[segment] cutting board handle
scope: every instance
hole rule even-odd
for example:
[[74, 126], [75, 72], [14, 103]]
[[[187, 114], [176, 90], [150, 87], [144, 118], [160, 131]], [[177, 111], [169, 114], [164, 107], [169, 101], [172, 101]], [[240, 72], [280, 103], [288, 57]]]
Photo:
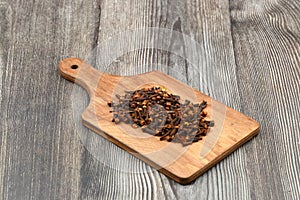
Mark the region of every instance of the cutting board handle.
[[101, 72], [97, 70], [91, 66], [85, 63], [81, 59], [77, 58], [67, 58], [63, 60], [62, 60], [59, 65], [59, 71], [61, 75], [61, 76], [70, 81], [74, 82], [87, 90], [91, 97], [93, 96], [98, 85], [99, 80], [104, 73]]

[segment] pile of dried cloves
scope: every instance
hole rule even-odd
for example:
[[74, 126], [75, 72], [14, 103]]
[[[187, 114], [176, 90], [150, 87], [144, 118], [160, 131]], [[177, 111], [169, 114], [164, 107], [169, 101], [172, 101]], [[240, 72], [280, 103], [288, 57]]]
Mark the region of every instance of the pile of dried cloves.
[[129, 124], [135, 128], [141, 127], [142, 131], [158, 137], [162, 140], [178, 142], [184, 145], [187, 145], [200, 140], [206, 135], [210, 127], [214, 126], [214, 122], [206, 120], [207, 112], [203, 110], [207, 105], [206, 100], [199, 104], [195, 104], [187, 100], [181, 103], [180, 100], [180, 96], [168, 93], [164, 88], [158, 87], [152, 87], [150, 88], [144, 88], [134, 91], [126, 91], [124, 96], [116, 95], [118, 102], [109, 102], [108, 106], [112, 107], [113, 118], [111, 122], [118, 123], [123, 122]]

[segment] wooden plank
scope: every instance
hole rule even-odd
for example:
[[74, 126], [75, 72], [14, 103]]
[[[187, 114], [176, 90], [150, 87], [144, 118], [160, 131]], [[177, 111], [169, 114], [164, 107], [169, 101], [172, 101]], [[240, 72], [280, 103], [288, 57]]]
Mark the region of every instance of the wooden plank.
[[[57, 74], [57, 65], [61, 59], [67, 56], [82, 56], [93, 47], [95, 23], [98, 16], [97, 10], [92, 1], [78, 1], [74, 2], [68, 1], [7, 1], [7, 3], [1, 3], [1, 14], [0, 23], [1, 27], [0, 48], [4, 55], [1, 59], [3, 72], [1, 103], [1, 158], [0, 199], [77, 199], [80, 194], [80, 178], [81, 156], [83, 148], [78, 137], [74, 137], [76, 133], [73, 122], [71, 105], [66, 103], [71, 101], [69, 97], [73, 87], [66, 85]], [[57, 88], [61, 88], [65, 93], [58, 92]], [[11, 7], [11, 13], [7, 12]]]
[[[11, 38], [11, 34], [10, 36], [12, 25], [12, 11], [10, 5], [6, 3], [0, 2], [0, 33], [1, 37], [0, 41], [0, 106], [2, 113], [1, 111], [0, 117], [1, 121], [0, 122], [0, 133], [1, 131], [0, 138], [0, 183], [3, 183], [5, 175], [6, 164], [5, 159], [6, 159], [7, 139], [8, 130], [7, 129], [7, 119], [3, 116], [5, 116], [4, 108], [4, 100], [3, 96], [4, 96], [8, 88], [4, 90], [3, 77], [7, 76], [7, 73], [5, 65], [8, 61], [8, 51], [4, 50], [10, 48]], [[3, 187], [0, 187], [0, 196], [2, 196], [3, 192]]]
[[[299, 198], [299, 174], [300, 172], [298, 167], [300, 163], [299, 158], [299, 130], [298, 126], [300, 113], [296, 107], [300, 106], [299, 99], [295, 96], [299, 95], [300, 76], [299, 69], [300, 64], [299, 59], [300, 52], [299, 33], [299, 12], [300, 6], [299, 2], [294, 2], [288, 5], [287, 1], [278, 2], [274, 1], [250, 3], [239, 3], [231, 1], [231, 14], [233, 25], [233, 39], [235, 46], [235, 51], [237, 66], [240, 92], [242, 99], [244, 111], [260, 121], [262, 125], [261, 129], [261, 133], [256, 141], [249, 145], [249, 150], [254, 153], [247, 156], [248, 173], [253, 178], [249, 180], [250, 191], [254, 191], [253, 198], [258, 198], [258, 196], [262, 196], [268, 199], [295, 199]], [[259, 153], [263, 151], [264, 157]], [[261, 180], [258, 182], [254, 180]]]

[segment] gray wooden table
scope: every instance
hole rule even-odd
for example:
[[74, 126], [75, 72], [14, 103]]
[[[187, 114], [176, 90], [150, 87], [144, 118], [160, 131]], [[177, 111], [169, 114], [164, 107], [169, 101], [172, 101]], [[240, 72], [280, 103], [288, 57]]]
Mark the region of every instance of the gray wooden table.
[[[299, 90], [300, 80], [300, 1], [275, 0], [219, 1], [215, 0], [159, 1], [130, 0], [102, 1], [86, 0], [36, 1], [0, 0], [0, 120], [0, 199], [214, 199], [300, 199], [300, 175], [300, 110]], [[189, 84], [219, 101], [240, 111], [259, 121], [261, 125], [260, 134], [207, 172], [190, 185], [184, 186], [176, 183], [127, 153], [81, 126], [79, 118], [81, 111], [74, 100], [74, 96], [80, 99], [79, 103], [83, 108], [88, 102], [88, 93], [60, 77], [57, 70], [58, 62], [66, 57], [99, 58], [105, 54], [109, 58], [102, 69], [116, 74], [125, 75], [136, 74], [156, 69], [163, 71]], [[171, 40], [167, 50], [155, 48], [144, 48], [142, 44], [139, 49], [126, 52], [132, 42], [120, 36], [116, 37], [125, 43], [122, 55], [118, 55], [117, 50], [112, 48], [115, 36], [126, 31], [139, 29], [146, 30], [150, 27], [165, 28], [176, 34], [170, 36]], [[144, 30], [143, 37], [137, 39], [142, 43], [146, 40], [156, 42], [160, 38]], [[195, 46], [188, 44], [183, 36], [194, 41]], [[109, 45], [98, 51], [107, 40]], [[186, 57], [193, 57], [191, 63]], [[101, 151], [95, 151], [98, 144]]]

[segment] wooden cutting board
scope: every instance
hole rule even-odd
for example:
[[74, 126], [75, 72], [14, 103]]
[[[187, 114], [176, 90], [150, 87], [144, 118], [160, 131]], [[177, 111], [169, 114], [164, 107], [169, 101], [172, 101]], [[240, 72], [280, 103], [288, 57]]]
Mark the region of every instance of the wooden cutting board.
[[[259, 133], [259, 123], [241, 113], [214, 100], [208, 96], [165, 74], [158, 71], [154, 71], [140, 75], [124, 77], [106, 74], [99, 71], [85, 63], [81, 59], [75, 58], [69, 58], [62, 61], [59, 66], [59, 70], [62, 76], [66, 79], [76, 83], [86, 89], [90, 96], [90, 103], [82, 115], [83, 124], [92, 130], [150, 165], [169, 177], [182, 184], [188, 184], [253, 137]], [[164, 141], [160, 141], [159, 138], [142, 132], [140, 128], [136, 129], [127, 124], [116, 124], [111, 121], [114, 114], [108, 112], [112, 109], [106, 105], [110, 101], [115, 101], [115, 94], [123, 95], [125, 91], [138, 89], [150, 86], [162, 86], [174, 94], [178, 95], [183, 99], [187, 99], [193, 102], [198, 102], [207, 101], [209, 105], [205, 109], [208, 113], [208, 118], [214, 120], [215, 126], [211, 128], [204, 140], [192, 144], [185, 147], [178, 143]]]

